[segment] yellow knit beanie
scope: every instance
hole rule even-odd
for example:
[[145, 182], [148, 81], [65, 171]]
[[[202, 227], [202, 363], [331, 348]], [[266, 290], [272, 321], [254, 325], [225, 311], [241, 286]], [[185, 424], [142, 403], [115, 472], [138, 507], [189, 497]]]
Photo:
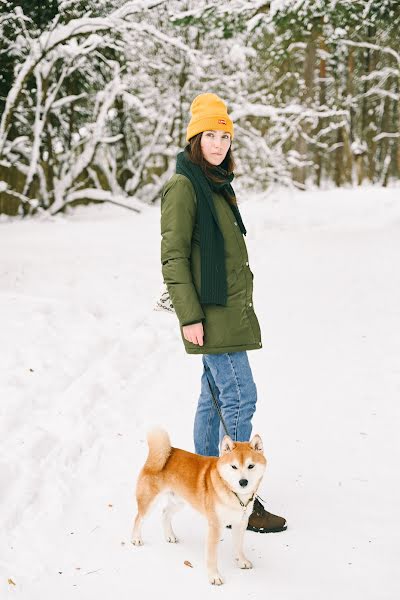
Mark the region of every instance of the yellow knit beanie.
[[211, 93], [206, 93], [196, 96], [191, 105], [190, 109], [191, 115], [191, 119], [187, 128], [186, 138], [188, 142], [192, 136], [207, 130], [222, 130], [230, 133], [232, 140], [234, 130], [232, 121], [228, 115], [225, 102], [215, 94]]

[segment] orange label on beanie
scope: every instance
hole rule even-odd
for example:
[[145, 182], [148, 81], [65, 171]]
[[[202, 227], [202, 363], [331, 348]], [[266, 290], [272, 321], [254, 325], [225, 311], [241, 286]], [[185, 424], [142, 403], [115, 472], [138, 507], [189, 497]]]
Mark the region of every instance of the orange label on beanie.
[[218, 119], [218, 124], [222, 124], [226, 125], [226, 120], [224, 119]]

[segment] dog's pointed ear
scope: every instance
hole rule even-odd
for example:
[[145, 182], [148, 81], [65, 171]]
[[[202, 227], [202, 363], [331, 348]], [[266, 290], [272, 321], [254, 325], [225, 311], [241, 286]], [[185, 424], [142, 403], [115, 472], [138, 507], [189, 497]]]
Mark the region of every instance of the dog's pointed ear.
[[235, 445], [232, 439], [227, 435], [225, 435], [221, 443], [221, 450], [220, 452], [221, 456], [230, 452], [234, 449]]
[[254, 435], [250, 442], [250, 445], [252, 449], [258, 452], [263, 453], [263, 443], [261, 437], [257, 434], [255, 435]]

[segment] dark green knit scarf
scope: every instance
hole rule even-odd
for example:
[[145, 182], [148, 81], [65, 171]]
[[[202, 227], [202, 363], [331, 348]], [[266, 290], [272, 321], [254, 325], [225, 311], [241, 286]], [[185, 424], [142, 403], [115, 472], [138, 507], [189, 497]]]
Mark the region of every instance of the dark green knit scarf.
[[[193, 163], [189, 157], [188, 148], [179, 153], [177, 157], [176, 172], [187, 177], [193, 185], [197, 199], [197, 215], [199, 224], [200, 240], [201, 274], [201, 286], [200, 303], [205, 304], [227, 305], [227, 286], [223, 235], [218, 220], [211, 191], [222, 194], [227, 193], [231, 198], [235, 196], [231, 183], [234, 177], [233, 173], [228, 174], [222, 165], [214, 167], [210, 170], [221, 179], [221, 183], [215, 183], [206, 176], [200, 166]], [[245, 235], [246, 231], [237, 205], [229, 203], [241, 232]]]

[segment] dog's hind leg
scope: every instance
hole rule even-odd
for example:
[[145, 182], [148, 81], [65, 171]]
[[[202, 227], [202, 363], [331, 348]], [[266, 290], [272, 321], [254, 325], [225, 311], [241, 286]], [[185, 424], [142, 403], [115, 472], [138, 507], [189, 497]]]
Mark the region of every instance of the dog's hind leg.
[[168, 495], [168, 500], [167, 504], [163, 510], [163, 514], [162, 519], [164, 534], [166, 541], [170, 543], [174, 543], [179, 542], [172, 528], [171, 520], [173, 515], [183, 506], [183, 502], [178, 499], [171, 491]]
[[152, 503], [158, 495], [159, 491], [155, 486], [152, 486], [146, 477], [142, 477], [138, 482], [136, 493], [138, 511], [134, 523], [131, 539], [132, 544], [138, 546], [143, 545], [141, 530], [142, 522]]

